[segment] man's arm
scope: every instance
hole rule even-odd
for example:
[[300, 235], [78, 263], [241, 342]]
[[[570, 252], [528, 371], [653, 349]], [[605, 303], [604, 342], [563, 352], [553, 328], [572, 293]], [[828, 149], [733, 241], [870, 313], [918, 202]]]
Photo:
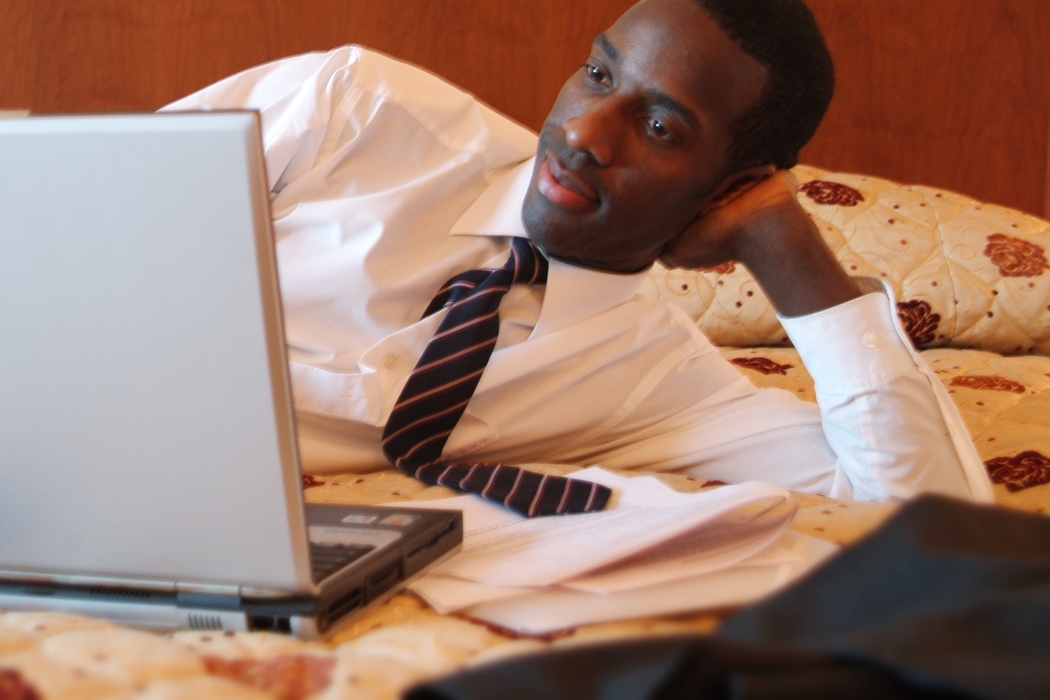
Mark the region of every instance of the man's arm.
[[732, 258], [747, 266], [777, 309], [784, 326], [815, 381], [824, 435], [852, 486], [851, 491], [860, 498], [906, 497], [927, 489], [991, 500], [990, 484], [959, 413], [934, 374], [914, 350], [900, 329], [890, 294], [863, 295], [857, 280], [847, 275], [796, 198], [797, 182], [790, 172], [778, 171], [759, 181], [748, 182], [715, 204], [715, 208], [671, 243], [660, 260], [676, 267], [706, 267]]

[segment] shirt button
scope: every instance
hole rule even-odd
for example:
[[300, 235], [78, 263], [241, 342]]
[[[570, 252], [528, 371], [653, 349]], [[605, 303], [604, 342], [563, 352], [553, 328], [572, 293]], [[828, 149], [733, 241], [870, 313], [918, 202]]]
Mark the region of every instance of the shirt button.
[[868, 333], [863, 337], [863, 341], [866, 346], [870, 348], [875, 348], [878, 344], [878, 337], [873, 333]]
[[390, 354], [385, 357], [384, 362], [384, 366], [388, 369], [393, 369], [397, 366], [398, 362], [398, 356], [394, 354]]

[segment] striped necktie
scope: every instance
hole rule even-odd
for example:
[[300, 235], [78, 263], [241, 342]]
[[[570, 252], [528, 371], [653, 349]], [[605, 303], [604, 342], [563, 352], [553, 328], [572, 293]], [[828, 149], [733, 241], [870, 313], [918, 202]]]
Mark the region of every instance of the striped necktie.
[[527, 238], [512, 238], [511, 256], [502, 268], [471, 270], [451, 278], [440, 290], [424, 313], [424, 318], [448, 305], [448, 311], [412, 372], [391, 413], [383, 432], [382, 448], [388, 459], [404, 472], [427, 483], [446, 486], [478, 494], [527, 516], [588, 512], [603, 509], [611, 492], [606, 487], [574, 479], [533, 473], [517, 467], [500, 464], [464, 463], [451, 464], [439, 461], [442, 449], [472, 396], [496, 344], [499, 330], [498, 305], [513, 283], [546, 284], [547, 262]]

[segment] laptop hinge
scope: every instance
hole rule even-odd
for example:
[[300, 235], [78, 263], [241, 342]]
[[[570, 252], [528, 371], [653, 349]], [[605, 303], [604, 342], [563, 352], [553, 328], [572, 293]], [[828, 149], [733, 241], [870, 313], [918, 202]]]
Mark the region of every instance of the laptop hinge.
[[173, 589], [178, 593], [198, 594], [211, 596], [238, 597], [241, 595], [241, 589], [239, 585], [219, 584], [209, 584], [185, 582], [176, 582]]
[[146, 579], [122, 578], [76, 574], [45, 574], [21, 571], [0, 570], [0, 581], [5, 580], [10, 582], [43, 584], [72, 587], [100, 587], [143, 590], [167, 593], [185, 593], [237, 597], [241, 595], [241, 588], [237, 585], [163, 581]]
[[14, 582], [44, 584], [65, 587], [99, 587], [144, 590], [166, 593], [174, 593], [177, 585], [173, 582], [144, 579], [120, 578], [75, 574], [46, 574], [22, 571], [0, 570], [0, 580]]

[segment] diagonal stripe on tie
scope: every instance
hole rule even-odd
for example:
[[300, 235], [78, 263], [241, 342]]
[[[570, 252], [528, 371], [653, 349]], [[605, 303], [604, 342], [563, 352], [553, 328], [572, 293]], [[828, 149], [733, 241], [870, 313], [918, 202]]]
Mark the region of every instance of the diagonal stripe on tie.
[[606, 487], [563, 477], [542, 475], [504, 464], [446, 464], [439, 461], [443, 447], [474, 393], [495, 346], [499, 331], [498, 306], [512, 284], [546, 284], [547, 262], [526, 238], [513, 238], [510, 258], [502, 268], [481, 268], [461, 273], [446, 282], [427, 308], [424, 317], [447, 306], [448, 311], [405, 384], [383, 431], [382, 446], [385, 456], [401, 470], [425, 482], [477, 493], [527, 516], [588, 512], [603, 509], [611, 493]]

